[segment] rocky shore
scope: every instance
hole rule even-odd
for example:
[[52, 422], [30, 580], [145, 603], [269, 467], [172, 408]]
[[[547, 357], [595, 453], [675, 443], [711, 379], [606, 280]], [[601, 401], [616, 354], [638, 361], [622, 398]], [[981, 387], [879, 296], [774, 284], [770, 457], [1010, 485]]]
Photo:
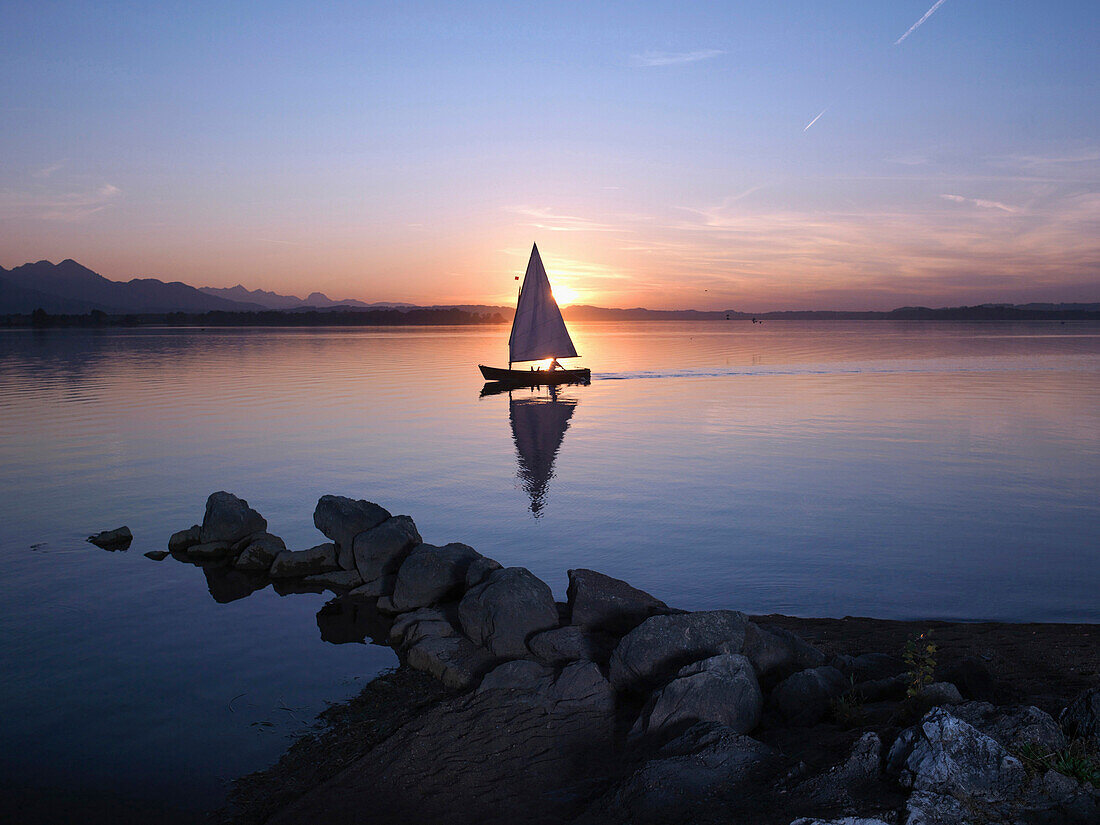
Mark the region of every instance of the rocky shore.
[[1097, 630], [1092, 626], [1061, 626], [1060, 645], [1044, 650], [1023, 636], [1018, 649], [1057, 670], [1023, 679], [1005, 678], [1007, 650], [997, 626], [751, 617], [735, 610], [681, 611], [624, 582], [591, 570], [569, 570], [566, 602], [555, 602], [551, 588], [524, 568], [503, 566], [463, 544], [424, 544], [412, 520], [364, 500], [323, 495], [313, 521], [330, 542], [291, 552], [247, 502], [222, 491], [209, 497], [203, 522], [171, 536], [171, 556], [215, 570], [244, 591], [272, 584], [283, 591], [327, 589], [359, 611], [373, 639], [396, 649], [403, 667], [372, 682], [357, 700], [326, 712], [327, 727], [297, 743], [275, 769], [241, 781], [224, 821], [288, 823], [412, 822], [753, 823], [936, 825], [940, 823], [1087, 823], [1100, 821], [1100, 701]]

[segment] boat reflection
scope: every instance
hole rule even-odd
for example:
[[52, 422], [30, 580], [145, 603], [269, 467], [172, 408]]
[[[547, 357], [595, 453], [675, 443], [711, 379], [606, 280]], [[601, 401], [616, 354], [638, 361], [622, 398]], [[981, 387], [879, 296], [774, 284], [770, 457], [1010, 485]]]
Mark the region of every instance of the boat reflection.
[[554, 476], [554, 462], [578, 402], [576, 398], [563, 396], [560, 386], [539, 387], [516, 389], [492, 381], [482, 389], [481, 397], [509, 391], [509, 415], [517, 457], [517, 472], [523, 488], [530, 498], [530, 509], [534, 518], [539, 518], [546, 506], [549, 480]]

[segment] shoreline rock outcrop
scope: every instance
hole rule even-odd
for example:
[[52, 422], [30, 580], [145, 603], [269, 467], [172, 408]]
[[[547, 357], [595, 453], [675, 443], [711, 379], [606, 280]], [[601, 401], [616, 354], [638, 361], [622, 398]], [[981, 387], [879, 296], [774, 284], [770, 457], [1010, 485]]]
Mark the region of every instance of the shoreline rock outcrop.
[[[618, 579], [586, 569], [569, 570], [566, 602], [555, 602], [551, 587], [523, 567], [505, 567], [464, 544], [427, 545], [412, 520], [366, 500], [324, 495], [314, 514], [314, 524], [331, 541], [306, 550], [289, 550], [245, 500], [221, 491], [211, 495], [202, 524], [172, 534], [169, 553], [204, 568], [215, 600], [229, 601], [271, 584], [281, 592], [334, 592], [337, 596], [317, 617], [323, 637], [341, 641], [366, 635], [392, 647], [405, 665], [431, 675], [452, 691], [270, 821], [362, 822], [425, 821], [446, 816], [448, 822], [581, 822], [642, 823], [734, 821], [940, 823], [1086, 822], [1100, 813], [1100, 795], [1090, 780], [1057, 772], [1054, 757], [1074, 740], [1095, 749], [1100, 702], [1094, 690], [1063, 711], [1061, 726], [1039, 708], [968, 701], [950, 681], [915, 686], [903, 662], [881, 651], [833, 658], [795, 634], [733, 610], [681, 611]], [[981, 669], [967, 666], [968, 690], [985, 691]], [[1051, 754], [1040, 775], [1036, 753]]]

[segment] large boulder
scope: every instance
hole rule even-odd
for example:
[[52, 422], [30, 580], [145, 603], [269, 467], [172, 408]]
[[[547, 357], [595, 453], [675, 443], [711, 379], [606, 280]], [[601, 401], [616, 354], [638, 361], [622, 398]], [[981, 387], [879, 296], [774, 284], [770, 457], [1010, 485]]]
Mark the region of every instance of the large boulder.
[[355, 566], [364, 582], [371, 582], [387, 575], [396, 574], [408, 553], [422, 541], [413, 521], [409, 516], [399, 515], [390, 518], [375, 527], [355, 535], [352, 544]]
[[103, 549], [112, 550], [124, 550], [128, 548], [133, 539], [132, 533], [128, 526], [123, 526], [112, 530], [103, 531], [88, 537], [87, 541]]
[[780, 627], [760, 625], [749, 621], [747, 628], [742, 652], [752, 663], [758, 677], [769, 682], [774, 682], [800, 670], [821, 666], [825, 660], [825, 654], [795, 634]]
[[517, 567], [494, 570], [484, 581], [467, 592], [459, 604], [459, 617], [464, 633], [476, 643], [485, 647], [497, 656], [505, 658], [521, 658], [529, 656], [527, 641], [533, 634], [558, 626], [559, 617], [550, 588], [526, 569]]
[[1016, 757], [1010, 755], [999, 743], [943, 708], [933, 708], [917, 725], [902, 735], [891, 750], [889, 763], [900, 764], [899, 781], [911, 789], [963, 798], [974, 798], [988, 802], [1009, 799], [1020, 791], [1027, 777], [1024, 767]]
[[572, 661], [583, 660], [606, 663], [615, 647], [617, 640], [609, 634], [598, 632], [590, 632], [574, 625], [568, 625], [536, 633], [528, 641], [528, 649], [542, 662], [553, 665], [562, 664]]
[[924, 791], [914, 791], [906, 801], [904, 825], [978, 825], [979, 820], [959, 801], [952, 796]]
[[228, 492], [221, 491], [211, 494], [208, 498], [204, 517], [200, 530], [200, 543], [226, 542], [232, 544], [255, 533], [266, 531], [268, 522], [244, 500]]
[[279, 537], [266, 532], [262, 532], [252, 536], [250, 542], [235, 560], [234, 565], [237, 569], [264, 571], [269, 570], [275, 559], [281, 553], [287, 549], [283, 540]]
[[399, 568], [391, 599], [393, 608], [399, 612], [430, 606], [461, 594], [464, 587], [466, 572], [471, 563], [481, 556], [472, 548], [462, 543], [452, 543], [441, 547], [422, 543], [409, 553]]
[[813, 805], [852, 808], [854, 800], [860, 797], [862, 792], [881, 778], [882, 741], [874, 731], [867, 731], [853, 745], [846, 759], [823, 772], [810, 777], [796, 788], [796, 795], [808, 799]]
[[449, 688], [464, 690], [473, 686], [498, 660], [484, 649], [475, 645], [463, 636], [455, 635], [427, 635], [408, 647], [405, 653], [407, 663], [415, 669], [429, 672]]
[[806, 726], [817, 724], [829, 714], [831, 703], [850, 689], [850, 681], [835, 667], [823, 666], [798, 672], [779, 683], [772, 692], [771, 702], [776, 711], [788, 724]]
[[423, 608], [400, 614], [392, 623], [389, 630], [389, 645], [399, 650], [429, 636], [454, 636], [459, 635], [455, 626], [457, 622], [457, 606], [452, 603], [438, 608]]
[[337, 561], [335, 545], [331, 543], [326, 543], [301, 551], [283, 551], [276, 557], [269, 571], [270, 578], [293, 578], [325, 573], [334, 572], [341, 569]]
[[303, 582], [309, 584], [316, 584], [338, 595], [344, 594], [363, 583], [357, 571], [340, 569], [335, 571], [314, 574], [304, 577]]
[[628, 822], [634, 825], [659, 825], [694, 822], [694, 814], [720, 809], [723, 803], [737, 803], [752, 808], [752, 796], [762, 794], [783, 757], [773, 748], [711, 721], [695, 725], [661, 750], [657, 757], [646, 763], [627, 779], [609, 796], [589, 809], [585, 822]]
[[584, 569], [572, 569], [567, 572], [569, 581], [567, 595], [572, 624], [593, 631], [602, 630], [620, 636], [626, 633], [651, 616], [671, 612], [666, 604], [653, 596], [620, 580], [592, 570]]
[[201, 525], [195, 525], [184, 530], [178, 531], [169, 538], [168, 547], [169, 552], [174, 553], [184, 552], [190, 547], [201, 542]]
[[736, 733], [746, 733], [754, 729], [760, 720], [763, 703], [763, 697], [751, 663], [746, 657], [738, 654], [722, 654], [684, 666], [675, 678], [653, 695], [643, 710], [635, 730], [642, 734], [675, 735], [699, 722], [719, 722]]
[[1100, 750], [1100, 688], [1092, 688], [1081, 693], [1063, 711], [1060, 715], [1059, 720], [1065, 733], [1071, 738], [1084, 740], [1093, 749]]
[[621, 639], [610, 660], [610, 678], [612, 686], [618, 691], [640, 689], [658, 686], [687, 664], [722, 653], [740, 653], [743, 647], [748, 621], [744, 614], [736, 611], [720, 610], [678, 614], [651, 616]]
[[1047, 752], [1059, 751], [1067, 745], [1066, 739], [1057, 722], [1048, 714], [1036, 707], [1019, 705], [1007, 706], [995, 706], [986, 702], [973, 701], [960, 704], [950, 709], [951, 713], [994, 739], [1009, 751], [1017, 752], [1026, 745], [1034, 745]]
[[906, 673], [908, 667], [904, 661], [898, 657], [882, 653], [867, 653], [855, 657], [844, 655], [837, 656], [829, 663], [851, 678], [857, 683], [887, 679]]
[[364, 500], [354, 500], [345, 496], [324, 495], [318, 501], [314, 514], [314, 523], [317, 529], [336, 544], [338, 552], [338, 559], [342, 569], [350, 569], [354, 568], [353, 545], [355, 537], [360, 533], [373, 528], [390, 518], [390, 513], [377, 504]]
[[552, 669], [528, 660], [515, 660], [498, 666], [484, 677], [478, 689], [479, 693], [491, 690], [506, 690], [514, 692], [512, 699], [518, 698], [523, 702], [541, 705], [551, 712], [567, 712], [582, 708], [610, 714], [615, 710], [614, 694], [598, 666], [591, 662], [573, 662], [557, 673]]

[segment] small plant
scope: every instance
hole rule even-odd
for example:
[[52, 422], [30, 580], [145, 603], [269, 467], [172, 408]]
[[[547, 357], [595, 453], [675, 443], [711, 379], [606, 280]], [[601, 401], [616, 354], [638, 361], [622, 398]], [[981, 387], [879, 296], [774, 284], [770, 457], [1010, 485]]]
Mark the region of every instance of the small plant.
[[854, 676], [849, 676], [850, 688], [843, 694], [832, 700], [831, 709], [833, 719], [839, 724], [846, 727], [855, 725], [863, 714], [864, 706], [864, 697], [857, 691]]
[[1095, 755], [1089, 753], [1082, 740], [1074, 740], [1064, 749], [1057, 751], [1051, 751], [1033, 743], [1024, 744], [1017, 751], [1017, 755], [1030, 772], [1038, 774], [1052, 769], [1061, 774], [1073, 778], [1082, 783], [1091, 783], [1095, 786], [1100, 784], [1100, 762]]
[[909, 683], [906, 694], [910, 697], [915, 697], [922, 691], [924, 687], [931, 683], [936, 664], [935, 655], [938, 647], [928, 639], [928, 633], [923, 633], [918, 636], [911, 638], [906, 642], [903, 659], [909, 667], [908, 674]]

